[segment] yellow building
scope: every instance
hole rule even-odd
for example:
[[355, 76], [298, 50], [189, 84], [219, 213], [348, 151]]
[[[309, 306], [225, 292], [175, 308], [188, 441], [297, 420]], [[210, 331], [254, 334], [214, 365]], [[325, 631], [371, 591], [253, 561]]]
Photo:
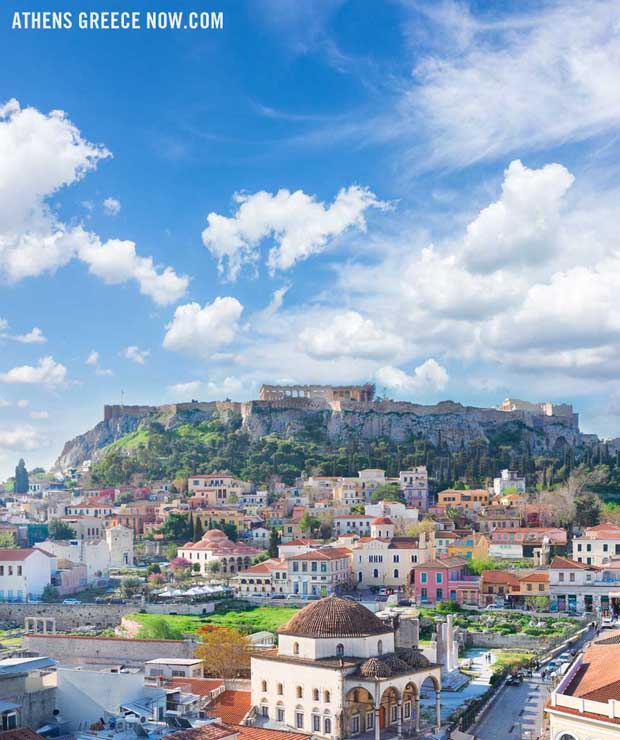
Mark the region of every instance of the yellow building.
[[478, 559], [485, 559], [488, 557], [489, 545], [489, 541], [483, 534], [471, 532], [471, 534], [454, 541], [448, 545], [447, 552], [449, 557], [460, 557], [467, 560]]
[[489, 504], [490, 498], [489, 491], [482, 489], [462, 490], [448, 489], [438, 493], [438, 505], [447, 508], [474, 509], [478, 509]]

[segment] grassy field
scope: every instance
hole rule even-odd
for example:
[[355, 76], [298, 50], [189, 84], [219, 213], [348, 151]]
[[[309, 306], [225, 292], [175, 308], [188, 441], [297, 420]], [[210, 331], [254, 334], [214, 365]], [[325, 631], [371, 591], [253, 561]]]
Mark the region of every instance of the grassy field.
[[127, 616], [142, 625], [144, 629], [141, 637], [153, 636], [156, 632], [161, 630], [162, 623], [166, 624], [169, 629], [169, 636], [173, 639], [180, 639], [183, 635], [195, 633], [200, 626], [206, 623], [235, 628], [245, 634], [249, 634], [264, 630], [276, 632], [278, 627], [286, 623], [295, 613], [298, 609], [291, 607], [272, 607], [267, 606], [248, 609], [241, 611], [229, 611], [212, 615], [207, 617], [180, 615], [163, 615], [136, 613]]

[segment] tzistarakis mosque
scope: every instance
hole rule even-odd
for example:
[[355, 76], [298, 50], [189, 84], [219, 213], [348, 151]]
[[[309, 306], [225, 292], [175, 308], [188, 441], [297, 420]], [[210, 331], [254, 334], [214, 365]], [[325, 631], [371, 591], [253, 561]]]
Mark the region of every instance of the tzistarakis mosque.
[[399, 647], [395, 629], [356, 601], [336, 596], [331, 596], [304, 606], [279, 632], [278, 648], [251, 656], [251, 697], [256, 716], [255, 725], [277, 729], [291, 729], [326, 738], [342, 739], [364, 735], [369, 740], [380, 740], [382, 734], [399, 737], [414, 736], [421, 731], [420, 697], [435, 696], [435, 706], [431, 708], [432, 720], [438, 730], [440, 723], [441, 666], [432, 663], [415, 647]]

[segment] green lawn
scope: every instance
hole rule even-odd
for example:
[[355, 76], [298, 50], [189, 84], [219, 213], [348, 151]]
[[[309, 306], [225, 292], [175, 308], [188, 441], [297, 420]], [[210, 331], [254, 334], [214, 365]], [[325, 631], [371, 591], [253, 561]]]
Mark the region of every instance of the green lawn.
[[[297, 609], [293, 607], [272, 607], [266, 606], [252, 608], [241, 611], [229, 611], [212, 615], [207, 617], [183, 615], [163, 615], [139, 613], [129, 614], [128, 618], [137, 622], [143, 626], [143, 632], [139, 637], [150, 637], [165, 636], [174, 639], [181, 639], [183, 635], [195, 633], [200, 626], [207, 623], [236, 628], [244, 634], [248, 634], [264, 630], [276, 632], [278, 627], [284, 624], [296, 613]], [[165, 634], [161, 626], [164, 622], [169, 633]]]

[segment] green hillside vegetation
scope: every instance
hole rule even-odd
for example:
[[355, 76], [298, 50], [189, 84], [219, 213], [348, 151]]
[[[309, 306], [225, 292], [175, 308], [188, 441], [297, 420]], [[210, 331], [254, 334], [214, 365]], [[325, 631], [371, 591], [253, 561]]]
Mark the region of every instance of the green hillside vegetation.
[[503, 468], [516, 470], [527, 477], [529, 485], [546, 489], [563, 482], [579, 465], [603, 471], [597, 478], [601, 491], [611, 497], [613, 491], [620, 491], [620, 454], [611, 455], [605, 444], [589, 448], [562, 447], [544, 456], [533, 456], [523, 426], [515, 423], [489, 441], [478, 439], [454, 452], [441, 440], [436, 446], [419, 436], [398, 444], [388, 440], [354, 441], [342, 446], [329, 445], [315, 419], [307, 427], [285, 436], [269, 435], [253, 441], [241, 428], [241, 418], [215, 419], [193, 423], [187, 422], [169, 429], [156, 417], [142, 422], [138, 429], [104, 448], [101, 461], [92, 467], [92, 476], [94, 485], [117, 485], [126, 483], [134, 474], [141, 474], [147, 480], [166, 478], [173, 479], [227, 470], [243, 479], [264, 485], [275, 475], [289, 485], [304, 471], [308, 474], [346, 476], [355, 476], [361, 468], [383, 468], [389, 476], [398, 476], [399, 471], [418, 465], [426, 465], [439, 490], [452, 486], [485, 485]]

